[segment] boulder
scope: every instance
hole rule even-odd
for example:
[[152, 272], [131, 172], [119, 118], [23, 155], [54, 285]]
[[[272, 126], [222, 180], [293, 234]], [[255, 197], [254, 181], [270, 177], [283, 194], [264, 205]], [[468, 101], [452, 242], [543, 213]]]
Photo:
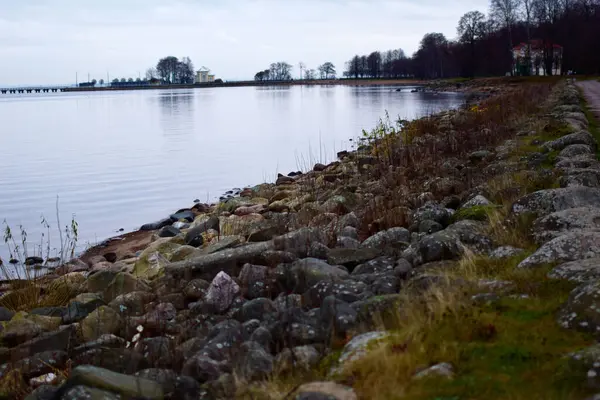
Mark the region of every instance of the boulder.
[[570, 169], [576, 168], [583, 169], [595, 169], [600, 170], [600, 163], [597, 158], [591, 155], [587, 154], [585, 155], [558, 160], [555, 164], [555, 167], [560, 170], [564, 171]]
[[547, 215], [551, 213], [565, 210], [570, 208], [587, 207], [600, 207], [600, 188], [578, 187], [565, 188], [541, 190], [525, 196], [515, 202], [511, 208], [512, 212], [517, 215], [528, 213], [535, 213], [541, 216]]
[[413, 243], [403, 252], [402, 257], [409, 261], [414, 266], [418, 266], [426, 263], [438, 261], [459, 259], [463, 253], [465, 246], [461, 243], [459, 235], [454, 232], [448, 230], [444, 230], [424, 237], [416, 243]]
[[600, 231], [600, 207], [580, 207], [576, 208], [571, 208], [561, 211], [555, 212], [535, 220], [533, 224], [533, 235], [537, 243], [544, 243], [572, 231], [578, 231], [585, 230], [592, 231], [596, 230]]
[[245, 264], [242, 269], [238, 278], [242, 289], [242, 293], [246, 298], [251, 299], [270, 296], [271, 293], [274, 289], [269, 277], [269, 268], [265, 266], [259, 265]]
[[236, 364], [235, 369], [236, 375], [248, 381], [252, 381], [267, 378], [273, 371], [274, 360], [273, 356], [268, 352], [259, 344], [253, 341], [248, 341], [241, 345], [239, 356], [236, 359]]
[[161, 220], [143, 225], [140, 229], [142, 231], [158, 230], [165, 226], [169, 225], [173, 222], [170, 218], [166, 218]]
[[70, 376], [64, 387], [71, 387], [75, 384], [97, 389], [104, 390], [119, 394], [125, 398], [143, 398], [149, 400], [162, 400], [164, 395], [160, 384], [147, 379], [120, 374], [115, 372], [89, 365], [75, 367], [71, 372]]
[[433, 378], [437, 377], [441, 378], [452, 379], [455, 375], [453, 366], [448, 363], [439, 363], [423, 370], [414, 375], [413, 379]]
[[361, 246], [365, 248], [384, 250], [388, 252], [395, 250], [400, 251], [404, 250], [410, 242], [410, 232], [404, 228], [398, 227], [379, 232], [365, 240]]
[[371, 347], [373, 343], [384, 340], [389, 337], [389, 333], [382, 331], [371, 331], [373, 332], [364, 333], [353, 337], [344, 347], [338, 359], [338, 366], [332, 369], [331, 373], [335, 374], [343, 372], [344, 368], [350, 364], [359, 360], [367, 354], [367, 349]]
[[210, 217], [203, 216], [195, 220], [190, 229], [186, 232], [185, 239], [185, 244], [195, 247], [201, 246], [204, 242], [202, 234], [212, 229], [219, 230], [220, 228], [220, 223], [219, 218], [214, 216]]
[[586, 155], [593, 155], [594, 153], [591, 147], [587, 145], [583, 144], [574, 144], [568, 146], [561, 150], [557, 157], [557, 160], [563, 159], [567, 159], [579, 156]]
[[98, 270], [98, 271], [91, 273], [88, 277], [86, 282], [87, 286], [87, 290], [94, 293], [99, 292], [103, 292], [109, 285], [113, 280], [117, 274], [117, 272], [106, 270]]
[[173, 226], [169, 225], [164, 227], [159, 230], [158, 235], [159, 237], [164, 238], [174, 237], [181, 233], [181, 231]]
[[273, 242], [275, 250], [283, 251], [287, 251], [297, 255], [300, 257], [306, 257], [312, 243], [316, 243], [327, 244], [327, 238], [322, 229], [316, 228], [301, 228], [301, 229], [291, 232], [273, 239]]
[[461, 206], [461, 210], [462, 209], [470, 208], [476, 206], [486, 206], [491, 204], [490, 201], [483, 196], [481, 195], [476, 195]]
[[332, 266], [321, 260], [313, 258], [306, 258], [297, 261], [290, 265], [282, 264], [276, 268], [275, 273], [277, 280], [282, 287], [297, 293], [302, 293], [319, 282], [324, 280], [333, 282], [342, 280], [349, 276], [348, 272], [336, 266]]
[[600, 281], [593, 281], [593, 282], [581, 285], [571, 292], [567, 301], [558, 312], [558, 322], [562, 327], [591, 333], [597, 335], [600, 331], [600, 314], [598, 311], [600, 308]]
[[321, 357], [317, 349], [314, 346], [307, 345], [303, 346], [299, 346], [285, 349], [278, 354], [275, 361], [276, 369], [278, 372], [283, 373], [290, 372], [298, 369], [306, 371], [310, 371], [312, 368], [316, 367], [321, 359]]
[[150, 244], [147, 248], [143, 250], [135, 264], [133, 274], [137, 277], [145, 279], [153, 279], [162, 276], [165, 266], [171, 259], [173, 254], [182, 246], [174, 241], [174, 238], [168, 237], [157, 240]]
[[261, 258], [264, 253], [270, 250], [274, 250], [274, 245], [272, 241], [248, 244], [214, 253], [192, 257], [187, 260], [179, 262], [173, 262], [166, 267], [165, 271], [176, 276], [182, 276], [188, 271], [200, 278], [208, 280], [212, 280], [219, 271], [223, 271], [229, 274], [238, 274], [241, 267], [246, 263], [254, 263]]
[[227, 310], [232, 303], [235, 296], [239, 294], [240, 289], [236, 282], [227, 274], [222, 271], [215, 276], [208, 289], [206, 296], [206, 302], [214, 307], [217, 312], [221, 313]]
[[561, 264], [548, 273], [548, 278], [559, 279], [563, 279], [580, 284], [594, 282], [600, 280], [600, 257], [586, 259], [573, 261]]
[[575, 168], [566, 170], [564, 175], [559, 178], [559, 183], [561, 187], [566, 188], [576, 186], [583, 186], [596, 188], [600, 188], [600, 170], [591, 168], [581, 169]]
[[182, 371], [182, 375], [191, 377], [201, 383], [217, 380], [223, 373], [231, 371], [227, 362], [223, 361], [217, 361], [201, 353], [197, 353], [188, 359], [183, 366]]
[[332, 249], [327, 252], [327, 260], [330, 265], [342, 265], [349, 268], [351, 270], [356, 266], [367, 261], [374, 259], [381, 255], [381, 250], [374, 248], [335, 248], [337, 249]]
[[519, 264], [517, 268], [529, 268], [559, 262], [565, 262], [598, 257], [600, 256], [600, 232], [589, 232], [583, 231], [570, 233], [558, 237], [544, 244], [534, 253]]
[[447, 226], [450, 222], [452, 214], [449, 210], [434, 202], [430, 201], [421, 207], [416, 210], [413, 214], [412, 219], [413, 223], [418, 225], [421, 221], [428, 220], [437, 222], [443, 226]]
[[546, 143], [542, 146], [548, 150], [562, 150], [568, 146], [578, 144], [586, 145], [595, 148], [596, 144], [595, 140], [589, 132], [585, 131], [578, 132], [566, 135], [558, 139]]
[[8, 322], [4, 326], [0, 334], [0, 342], [5, 346], [12, 347], [32, 339], [41, 334], [44, 330], [40, 325], [29, 319], [24, 318], [24, 316], [18, 313]]
[[118, 312], [107, 306], [102, 306], [89, 314], [81, 323], [82, 337], [83, 335], [84, 340], [89, 341], [94, 340], [104, 334], [118, 334], [123, 325], [123, 322]]
[[523, 253], [525, 250], [517, 248], [510, 246], [500, 246], [489, 253], [489, 259], [502, 259], [511, 258]]
[[143, 291], [150, 292], [150, 287], [142, 281], [137, 279], [131, 275], [126, 273], [118, 273], [106, 288], [103, 293], [104, 300], [107, 302], [111, 301], [121, 294], [126, 294], [135, 291]]
[[146, 305], [153, 301], [156, 297], [153, 293], [141, 291], [136, 291], [124, 294], [118, 296], [109, 303], [109, 306], [118, 313], [127, 316], [137, 316], [145, 314]]

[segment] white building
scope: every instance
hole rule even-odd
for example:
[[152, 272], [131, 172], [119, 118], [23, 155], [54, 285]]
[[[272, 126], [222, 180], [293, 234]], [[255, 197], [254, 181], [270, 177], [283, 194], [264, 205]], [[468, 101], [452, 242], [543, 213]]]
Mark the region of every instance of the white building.
[[195, 83], [210, 83], [215, 81], [215, 75], [211, 74], [209, 69], [205, 67], [203, 67], [196, 72], [196, 76]]
[[513, 70], [518, 75], [549, 75], [550, 71], [546, 71], [545, 54], [552, 50], [552, 58], [551, 75], [561, 75], [563, 47], [557, 44], [553, 44], [545, 43], [540, 40], [531, 40], [530, 45], [530, 58], [528, 66], [527, 59], [528, 46], [527, 43], [521, 43], [513, 48]]

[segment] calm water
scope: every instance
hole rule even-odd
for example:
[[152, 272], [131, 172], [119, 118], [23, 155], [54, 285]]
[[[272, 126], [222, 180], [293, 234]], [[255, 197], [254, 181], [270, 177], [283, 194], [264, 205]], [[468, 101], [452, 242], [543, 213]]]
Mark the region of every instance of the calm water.
[[[305, 168], [315, 162], [333, 160], [337, 151], [350, 148], [350, 138], [357, 138], [363, 129], [371, 129], [387, 110], [392, 118], [399, 116], [409, 119], [461, 105], [462, 97], [457, 94], [438, 94], [410, 93], [410, 87], [398, 92], [390, 86], [355, 87], [294, 87], [264, 88], [248, 87], [165, 91], [161, 90], [144, 91], [69, 93], [34, 95], [0, 95], [0, 220], [5, 219], [15, 229], [20, 223], [27, 230], [29, 242], [39, 243], [42, 227], [40, 223], [42, 214], [56, 228], [55, 202], [58, 194], [61, 222], [64, 226], [74, 214], [80, 227], [80, 245], [93, 244], [113, 235], [120, 229], [134, 230], [144, 223], [163, 218], [176, 209], [191, 205], [194, 199], [211, 202], [230, 189], [274, 180], [277, 174]], [[7, 258], [7, 249], [2, 241], [0, 245], [0, 257]], [[57, 244], [58, 236], [53, 232], [52, 241]]]

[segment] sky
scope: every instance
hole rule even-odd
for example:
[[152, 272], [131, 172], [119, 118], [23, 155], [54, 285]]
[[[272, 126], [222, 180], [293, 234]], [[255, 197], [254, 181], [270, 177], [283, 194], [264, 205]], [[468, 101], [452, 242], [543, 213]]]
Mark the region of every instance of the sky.
[[284, 61], [294, 65], [294, 77], [299, 74], [298, 63], [302, 62], [312, 69], [326, 61], [334, 62], [340, 75], [346, 62], [354, 55], [400, 48], [410, 55], [417, 49], [420, 40], [427, 32], [442, 32], [450, 39], [455, 37], [458, 20], [467, 11], [478, 10], [487, 13], [489, 0], [89, 0], [0, 0], [0, 85], [41, 84], [74, 84], [75, 80], [100, 79], [144, 76], [147, 69], [164, 56], [190, 57], [197, 69], [206, 66], [219, 78], [226, 80], [252, 79], [257, 71], [267, 69], [271, 62]]

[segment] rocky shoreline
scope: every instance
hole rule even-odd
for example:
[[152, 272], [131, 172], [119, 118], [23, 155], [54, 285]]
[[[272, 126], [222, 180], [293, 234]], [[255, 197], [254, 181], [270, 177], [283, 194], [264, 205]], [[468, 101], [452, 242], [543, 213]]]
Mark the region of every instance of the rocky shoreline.
[[[245, 188], [216, 204], [195, 204], [128, 235], [115, 238], [62, 266], [33, 286], [12, 285], [1, 298], [0, 391], [8, 397], [35, 399], [125, 398], [172, 399], [282, 398], [281, 393], [264, 392], [265, 382], [282, 376], [325, 369], [317, 381], [306, 377], [283, 395], [296, 399], [356, 399], [365, 397], [353, 389], [351, 380], [339, 377], [377, 341], [386, 341], [405, 292], [424, 293], [449, 278], [442, 273], [472, 254], [499, 261], [523, 254], [517, 268], [525, 270], [556, 263], [551, 276], [581, 283], [559, 313], [558, 323], [567, 328], [596, 332], [600, 326], [596, 313], [598, 272], [594, 257], [600, 257], [599, 215], [600, 199], [600, 164], [595, 155], [597, 146], [581, 108], [579, 93], [571, 84], [560, 83], [551, 89], [547, 85], [524, 89], [529, 103], [507, 90], [465, 110], [450, 111], [410, 123], [402, 132], [392, 130], [370, 138], [356, 151], [339, 153], [337, 162], [315, 165], [312, 171], [279, 176], [276, 183]], [[484, 217], [506, 199], [513, 198], [505, 225], [531, 214], [535, 248], [522, 248], [497, 240]], [[477, 280], [473, 301], [511, 295], [512, 282]], [[415, 379], [455, 376], [457, 365], [442, 361], [411, 372]], [[527, 177], [516, 186], [492, 184], [499, 176]], [[555, 129], [550, 140], [539, 140], [535, 129]], [[595, 371], [596, 357], [583, 352], [588, 371]], [[32, 290], [38, 297], [29, 302]]]

